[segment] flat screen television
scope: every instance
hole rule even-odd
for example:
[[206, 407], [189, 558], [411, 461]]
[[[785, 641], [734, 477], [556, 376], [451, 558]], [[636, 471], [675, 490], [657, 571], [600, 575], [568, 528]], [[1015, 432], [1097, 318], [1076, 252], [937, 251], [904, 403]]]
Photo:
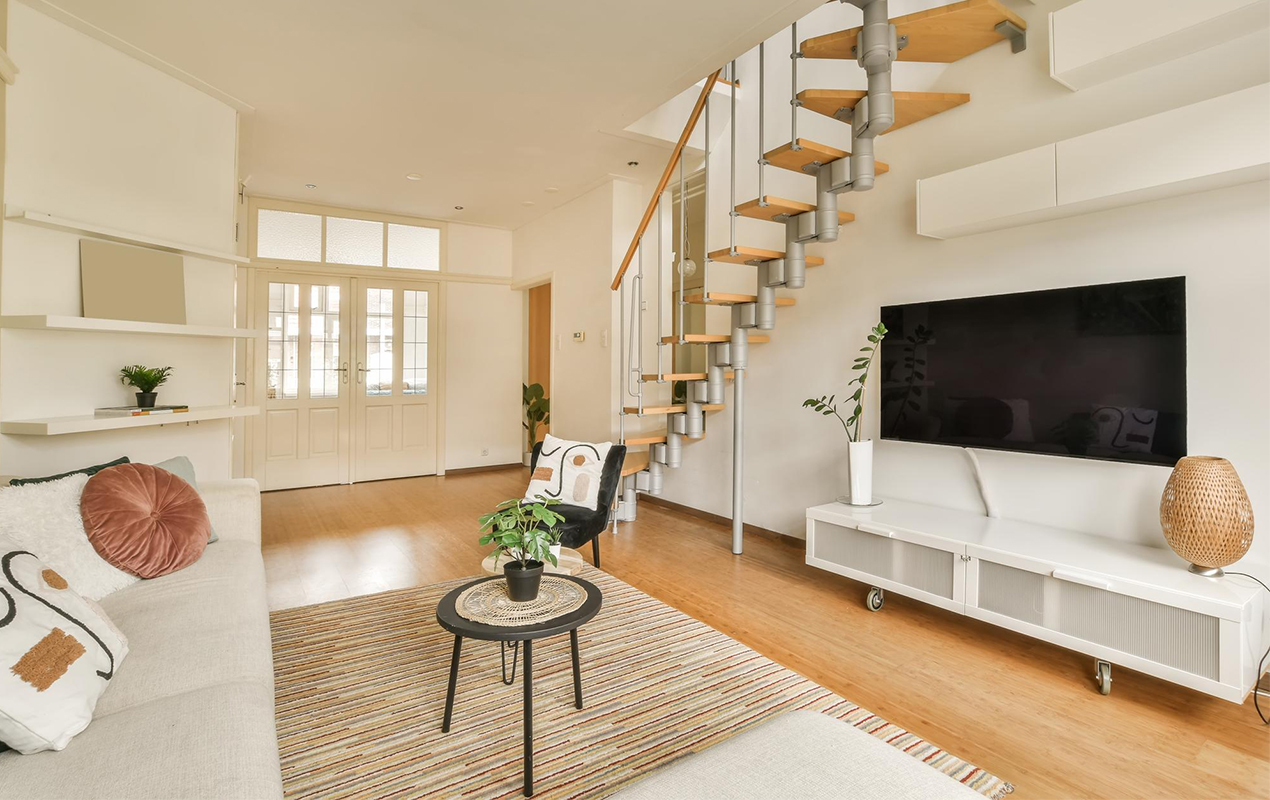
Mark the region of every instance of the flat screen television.
[[1185, 278], [1180, 277], [882, 307], [881, 319], [888, 329], [880, 354], [881, 434], [886, 439], [999, 449], [1171, 466], [1186, 453], [1186, 371]]

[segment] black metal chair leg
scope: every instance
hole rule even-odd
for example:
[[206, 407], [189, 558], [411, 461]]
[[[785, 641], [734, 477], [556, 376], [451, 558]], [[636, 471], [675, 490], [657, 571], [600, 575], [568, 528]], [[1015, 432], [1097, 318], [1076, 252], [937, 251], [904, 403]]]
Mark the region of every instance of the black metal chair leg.
[[448, 733], [450, 728], [461, 653], [462, 637], [456, 634], [454, 643], [443, 722], [442, 733]]
[[600, 568], [600, 552], [599, 539], [601, 534], [598, 534], [591, 540], [593, 552], [593, 563], [596, 568]]
[[582, 688], [580, 676], [580, 666], [578, 636], [578, 632], [575, 627], [570, 633], [574, 686], [575, 704], [575, 708], [579, 709], [583, 708]]
[[524, 698], [523, 719], [524, 731], [524, 796], [530, 798], [533, 794], [533, 733], [532, 714], [533, 710], [532, 689], [532, 668], [531, 664], [532, 640], [525, 640], [523, 644], [523, 660]]

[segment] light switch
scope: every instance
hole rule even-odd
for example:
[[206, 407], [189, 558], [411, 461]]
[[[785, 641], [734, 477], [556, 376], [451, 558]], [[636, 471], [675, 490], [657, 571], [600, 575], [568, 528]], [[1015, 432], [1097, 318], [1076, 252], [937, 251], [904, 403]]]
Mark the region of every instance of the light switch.
[[585, 340], [585, 331], [577, 331], [572, 334], [572, 338], [575, 343], [583, 343]]

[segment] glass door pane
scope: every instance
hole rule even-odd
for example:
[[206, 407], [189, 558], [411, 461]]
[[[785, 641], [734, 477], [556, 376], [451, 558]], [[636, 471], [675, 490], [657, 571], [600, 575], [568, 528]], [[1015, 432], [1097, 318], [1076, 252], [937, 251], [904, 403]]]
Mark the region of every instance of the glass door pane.
[[389, 288], [367, 288], [366, 293], [365, 336], [365, 361], [366, 395], [371, 396], [383, 396], [393, 394], [394, 340], [393, 322], [394, 290]]
[[268, 313], [268, 345], [266, 395], [268, 399], [295, 399], [298, 395], [299, 377], [299, 336], [300, 332], [299, 305], [299, 283], [274, 283], [269, 283]]
[[402, 379], [403, 393], [407, 395], [426, 395], [428, 391], [428, 291], [403, 290], [403, 372]]
[[342, 375], [340, 371], [340, 289], [339, 285], [325, 286], [310, 286], [310, 398], [330, 398], [339, 396], [339, 386]]

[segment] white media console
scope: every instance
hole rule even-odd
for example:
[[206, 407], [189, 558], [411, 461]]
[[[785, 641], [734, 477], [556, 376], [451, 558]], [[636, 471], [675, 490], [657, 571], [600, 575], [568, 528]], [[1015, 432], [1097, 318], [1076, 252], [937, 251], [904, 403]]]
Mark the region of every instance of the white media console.
[[880, 609], [887, 590], [1093, 656], [1097, 661], [1095, 673], [1104, 694], [1111, 689], [1111, 664], [1118, 664], [1234, 702], [1242, 702], [1256, 685], [1258, 664], [1266, 648], [1267, 593], [1255, 582], [1243, 577], [1204, 578], [1187, 572], [1187, 564], [1173, 552], [1067, 530], [907, 501], [885, 499], [881, 505], [865, 509], [834, 502], [807, 509], [806, 563], [871, 585], [869, 608]]

